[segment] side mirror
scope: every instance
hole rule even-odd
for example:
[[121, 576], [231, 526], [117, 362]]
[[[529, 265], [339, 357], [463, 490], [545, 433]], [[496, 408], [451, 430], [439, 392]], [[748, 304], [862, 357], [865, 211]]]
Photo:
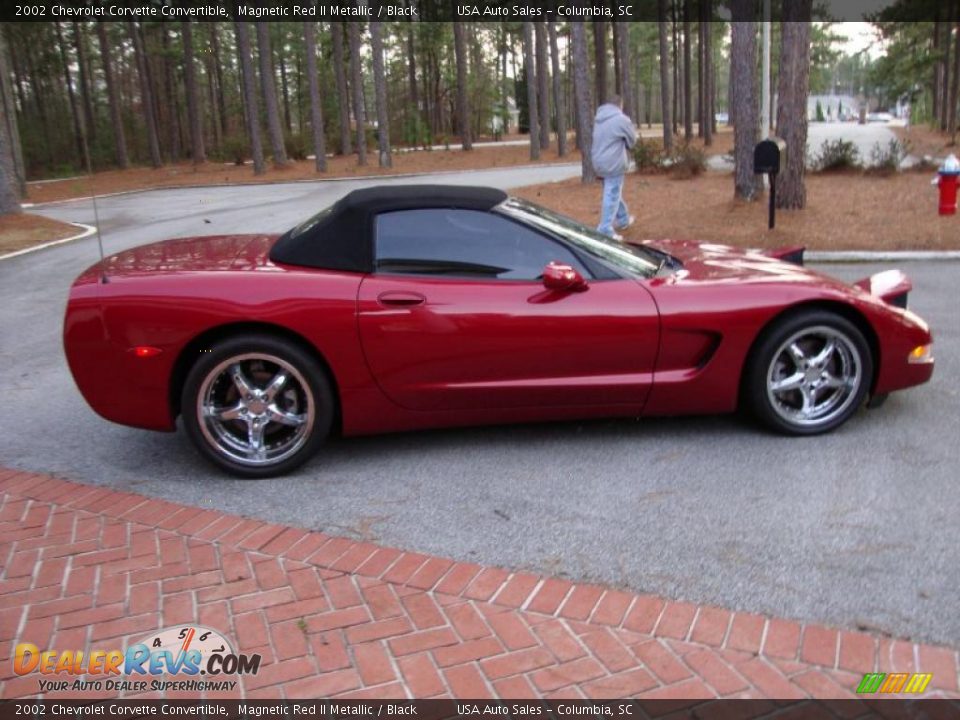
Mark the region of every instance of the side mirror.
[[547, 289], [555, 291], [584, 291], [588, 288], [588, 284], [576, 269], [569, 265], [556, 262], [551, 262], [545, 266], [542, 276], [542, 282]]

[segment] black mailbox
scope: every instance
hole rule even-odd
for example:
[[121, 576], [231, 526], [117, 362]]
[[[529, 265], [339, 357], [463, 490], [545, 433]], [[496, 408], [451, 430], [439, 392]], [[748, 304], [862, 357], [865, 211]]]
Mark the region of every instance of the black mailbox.
[[784, 140], [776, 137], [772, 137], [758, 143], [755, 148], [754, 153], [754, 172], [758, 174], [778, 174], [782, 166], [786, 161], [786, 144]]

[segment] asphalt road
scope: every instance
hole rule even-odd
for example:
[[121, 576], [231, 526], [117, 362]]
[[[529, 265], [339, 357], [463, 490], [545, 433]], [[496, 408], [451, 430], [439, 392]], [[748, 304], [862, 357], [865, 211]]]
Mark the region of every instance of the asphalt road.
[[[60, 336], [65, 294], [74, 276], [96, 259], [95, 240], [89, 239], [0, 262], [0, 381], [5, 390], [0, 422], [0, 464], [57, 474], [184, 502], [447, 556], [598, 581], [689, 600], [960, 646], [958, 531], [960, 527], [960, 442], [960, 313], [955, 312], [959, 263], [907, 263], [916, 286], [910, 304], [936, 328], [938, 366], [932, 383], [892, 397], [882, 409], [862, 412], [834, 435], [794, 440], [767, 434], [732, 417], [614, 421], [442, 431], [334, 441], [295, 476], [249, 483], [227, 479], [200, 460], [183, 434], [158, 434], [115, 426], [95, 416], [76, 391], [63, 358]], [[329, 183], [156, 191], [100, 200], [99, 209], [107, 251], [180, 234], [281, 230], [360, 183]], [[518, 185], [572, 172], [568, 169], [495, 171], [466, 175], [464, 182]], [[91, 222], [92, 210], [86, 201], [35, 208], [50, 217]], [[864, 265], [837, 265], [823, 269], [851, 280], [883, 268]]]

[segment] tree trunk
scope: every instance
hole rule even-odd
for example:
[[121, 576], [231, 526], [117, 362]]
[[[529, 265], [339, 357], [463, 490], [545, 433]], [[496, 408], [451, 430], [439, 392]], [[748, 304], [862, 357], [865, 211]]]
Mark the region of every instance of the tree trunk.
[[207, 48], [203, 53], [203, 58], [202, 62], [205, 69], [207, 80], [206, 86], [207, 92], [206, 102], [209, 109], [209, 131], [212, 136], [212, 145], [214, 152], [217, 156], [221, 155], [222, 144], [223, 140], [220, 121], [218, 115], [218, 106], [217, 102], [214, 63], [212, 52]]
[[96, 138], [96, 125], [90, 86], [90, 80], [88, 76], [89, 64], [87, 60], [86, 43], [80, 25], [77, 21], [73, 21], [73, 29], [74, 43], [77, 54], [78, 73], [81, 98], [84, 110], [84, 117], [87, 134], [90, 139]]
[[156, 120], [153, 91], [147, 72], [145, 53], [139, 29], [134, 22], [128, 22], [128, 28], [133, 44], [142, 99], [142, 113], [146, 121], [148, 140], [151, 162], [154, 168], [158, 168], [162, 166]]
[[246, 22], [234, 22], [238, 56], [241, 74], [243, 96], [245, 101], [247, 128], [250, 139], [254, 166], [254, 175], [260, 175], [265, 173], [265, 164], [260, 129], [260, 120], [255, 79], [252, 61], [252, 49], [249, 39]]
[[335, 78], [340, 129], [340, 154], [352, 154], [352, 143], [350, 129], [349, 95], [343, 45], [343, 22], [331, 22], [331, 29], [333, 53], [334, 73]]
[[383, 55], [382, 27], [379, 21], [370, 21], [370, 27], [376, 106], [378, 129], [379, 151], [379, 167], [392, 167], [391, 147], [389, 133], [389, 114], [387, 104], [387, 91]]
[[212, 55], [212, 65], [216, 82], [216, 93], [217, 103], [221, 132], [223, 136], [229, 135], [229, 127], [228, 116], [226, 105], [222, 65], [220, 57], [220, 45], [218, 29], [217, 30], [218, 23], [214, 22], [208, 24], [210, 35]]
[[951, 53], [951, 23], [949, 20], [941, 23], [944, 29], [944, 37], [942, 41], [942, 65], [941, 86], [939, 92], [941, 97], [939, 122], [941, 131], [946, 131], [949, 111], [950, 65]]
[[672, 119], [673, 121], [672, 130], [675, 135], [678, 134], [678, 127], [681, 120], [683, 108], [681, 100], [680, 57], [679, 50], [680, 42], [678, 30], [679, 24], [677, 18], [677, 12], [675, 3], [671, 3], [671, 42], [673, 79], [672, 86], [673, 90], [672, 95]]
[[[413, 146], [417, 145], [420, 138], [420, 102], [417, 81], [416, 58], [416, 48], [414, 34], [413, 17], [408, 17], [406, 34], [408, 79], [409, 87], [409, 107], [413, 120], [412, 128], [413, 136]], [[412, 5], [413, 0], [404, 0], [404, 6]]]
[[367, 164], [366, 153], [366, 121], [361, 60], [360, 39], [361, 26], [359, 22], [348, 22], [347, 27], [350, 55], [350, 69], [353, 100], [354, 118], [357, 124], [356, 135], [356, 142], [358, 158], [358, 164], [362, 166]]
[[[279, 66], [281, 82], [281, 95], [283, 100], [284, 118], [285, 129], [288, 133], [292, 133], [292, 125], [290, 105], [289, 88], [286, 66], [285, 54], [281, 34], [281, 41], [277, 50], [277, 55], [279, 62]], [[282, 26], [277, 24], [278, 27], [282, 30]]]
[[[951, 137], [951, 144], [955, 146], [958, 127], [958, 94], [960, 94], [960, 18], [956, 23], [956, 32], [954, 52], [954, 61], [951, 85], [950, 87], [948, 121], [948, 131]], [[956, 17], [958, 5], [956, 0], [954, 2], [954, 17]]]
[[[160, 32], [163, 52], [162, 58], [163, 68], [163, 84], [162, 91], [165, 96], [165, 100], [155, 105], [158, 126], [166, 125], [167, 133], [167, 149], [168, 158], [173, 162], [178, 162], [182, 153], [179, 105], [177, 95], [178, 85], [175, 78], [175, 70], [174, 53], [172, 49], [166, 23], [160, 23], [153, 27]], [[148, 55], [145, 53], [148, 80], [151, 79]], [[145, 28], [141, 23], [141, 32]]]
[[66, 51], [66, 45], [59, 22], [54, 22], [58, 42], [59, 50], [73, 124], [75, 139], [81, 164], [88, 173], [92, 172], [90, 157], [84, 126], [84, 122], [80, 114], [69, 68], [69, 62]]
[[812, 0], [793, 0], [783, 8], [783, 15], [778, 90], [777, 119], [777, 135], [785, 140], [787, 148], [786, 165], [777, 177], [776, 204], [778, 208], [802, 209], [806, 203], [805, 182], [806, 151], [808, 126], [807, 107], [809, 88], [810, 50], [810, 34], [812, 11]]
[[669, 153], [673, 148], [673, 124], [671, 110], [670, 75], [670, 66], [668, 40], [667, 4], [667, 0], [658, 0], [658, 16], [660, 67], [661, 113], [661, 118], [663, 126], [663, 142], [665, 151]]
[[541, 150], [549, 149], [550, 141], [550, 130], [549, 75], [547, 35], [546, 22], [540, 21], [534, 23], [535, 35], [538, 106], [538, 115], [540, 123], [540, 130], [539, 137]]
[[583, 22], [572, 22], [570, 25], [573, 56], [572, 68], [574, 76], [575, 107], [577, 122], [577, 142], [581, 155], [582, 174], [581, 175], [582, 183], [587, 184], [594, 182], [596, 177], [591, 158], [592, 138], [592, 107], [588, 66], [587, 41]]
[[116, 162], [119, 168], [124, 169], [129, 166], [129, 160], [117, 88], [113, 74], [110, 45], [105, 21], [96, 21], [96, 25], [100, 48], [101, 58], [108, 98], [108, 103], [114, 140]]
[[692, 60], [691, 45], [690, 0], [683, 0], [682, 16], [683, 48], [683, 97], [684, 139], [688, 142], [692, 139], [693, 133], [692, 94], [692, 79], [691, 64]]
[[472, 150], [472, 144], [469, 102], [467, 90], [466, 43], [464, 24], [460, 21], [453, 21], [453, 28], [457, 83], [456, 101], [457, 115], [457, 121], [459, 128], [463, 150]]
[[534, 31], [532, 22], [527, 21], [523, 23], [524, 43], [524, 61], [527, 86], [528, 112], [530, 144], [530, 159], [539, 161], [540, 155], [539, 122], [537, 98], [537, 83], [535, 70], [534, 49]]
[[566, 143], [567, 139], [566, 114], [566, 106], [560, 69], [560, 63], [556, 22], [550, 21], [547, 26], [550, 44], [555, 118], [557, 137], [558, 156], [562, 157], [566, 155], [567, 150]]
[[304, 28], [307, 80], [309, 90], [311, 110], [311, 124], [315, 157], [315, 168], [318, 173], [327, 171], [326, 154], [326, 144], [323, 123], [321, 98], [320, 97], [316, 57], [316, 22], [306, 20], [303, 24]]
[[702, 65], [701, 72], [703, 87], [701, 94], [702, 98], [702, 110], [701, 115], [703, 124], [702, 133], [705, 146], [711, 146], [713, 142], [713, 107], [712, 34], [712, 0], [700, 0], [701, 10], [702, 47], [701, 52], [701, 61]]
[[629, 23], [613, 23], [615, 45], [618, 49], [618, 54], [620, 58], [618, 82], [623, 103], [624, 112], [636, 122], [638, 121], [634, 100], [634, 92], [630, 77], [630, 68]]
[[268, 130], [273, 156], [273, 162], [276, 167], [283, 167], [288, 164], [283, 133], [281, 126], [275, 84], [273, 62], [269, 33], [270, 23], [257, 22], [256, 27], [260, 74], [261, 91], [264, 99], [267, 118]]
[[206, 159], [203, 132], [203, 125], [199, 94], [197, 84], [191, 21], [181, 22], [184, 53], [184, 73], [193, 161], [195, 165], [205, 163]]
[[608, 99], [607, 70], [606, 31], [606, 25], [604, 21], [598, 20], [594, 20], [592, 23], [594, 42], [595, 64], [595, 77], [596, 105], [598, 106], [605, 103]]
[[[47, 104], [34, 59], [34, 49], [29, 43], [23, 49], [27, 66], [27, 73], [37, 114], [40, 119], [41, 129], [45, 137], [50, 137], [50, 123], [46, 108]], [[44, 144], [48, 166], [53, 166], [55, 159], [55, 154], [52, 142]]]
[[[753, 170], [753, 151], [757, 141], [759, 119], [756, 92], [756, 61], [757, 53], [756, 30], [752, 0], [731, 0], [732, 21], [731, 36], [731, 72], [732, 94], [730, 117], [734, 125], [735, 197], [750, 201], [756, 198], [757, 191], [756, 175]], [[805, 108], [802, 116], [807, 117]]]
[[19, 137], [12, 91], [10, 87], [7, 46], [2, 32], [0, 32], [0, 215], [19, 213], [23, 210], [20, 205], [20, 198], [25, 187], [25, 179], [18, 170], [19, 144]]
[[[932, 112], [930, 124], [933, 128], [937, 125], [939, 117], [941, 76], [942, 72], [942, 60], [938, 58], [934, 63], [932, 67]], [[939, 18], [939, 3], [936, 4], [935, 19], [933, 23], [932, 46], [931, 50], [933, 57], [937, 58], [939, 54], [940, 47], [941, 25]]]

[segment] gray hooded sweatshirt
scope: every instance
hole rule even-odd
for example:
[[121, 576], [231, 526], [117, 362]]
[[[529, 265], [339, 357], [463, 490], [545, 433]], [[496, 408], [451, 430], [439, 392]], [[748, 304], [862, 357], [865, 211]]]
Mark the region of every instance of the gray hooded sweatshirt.
[[595, 171], [601, 177], [624, 175], [628, 167], [627, 149], [635, 145], [637, 137], [633, 122], [614, 104], [603, 104], [598, 108], [594, 122], [592, 148], [592, 160]]

